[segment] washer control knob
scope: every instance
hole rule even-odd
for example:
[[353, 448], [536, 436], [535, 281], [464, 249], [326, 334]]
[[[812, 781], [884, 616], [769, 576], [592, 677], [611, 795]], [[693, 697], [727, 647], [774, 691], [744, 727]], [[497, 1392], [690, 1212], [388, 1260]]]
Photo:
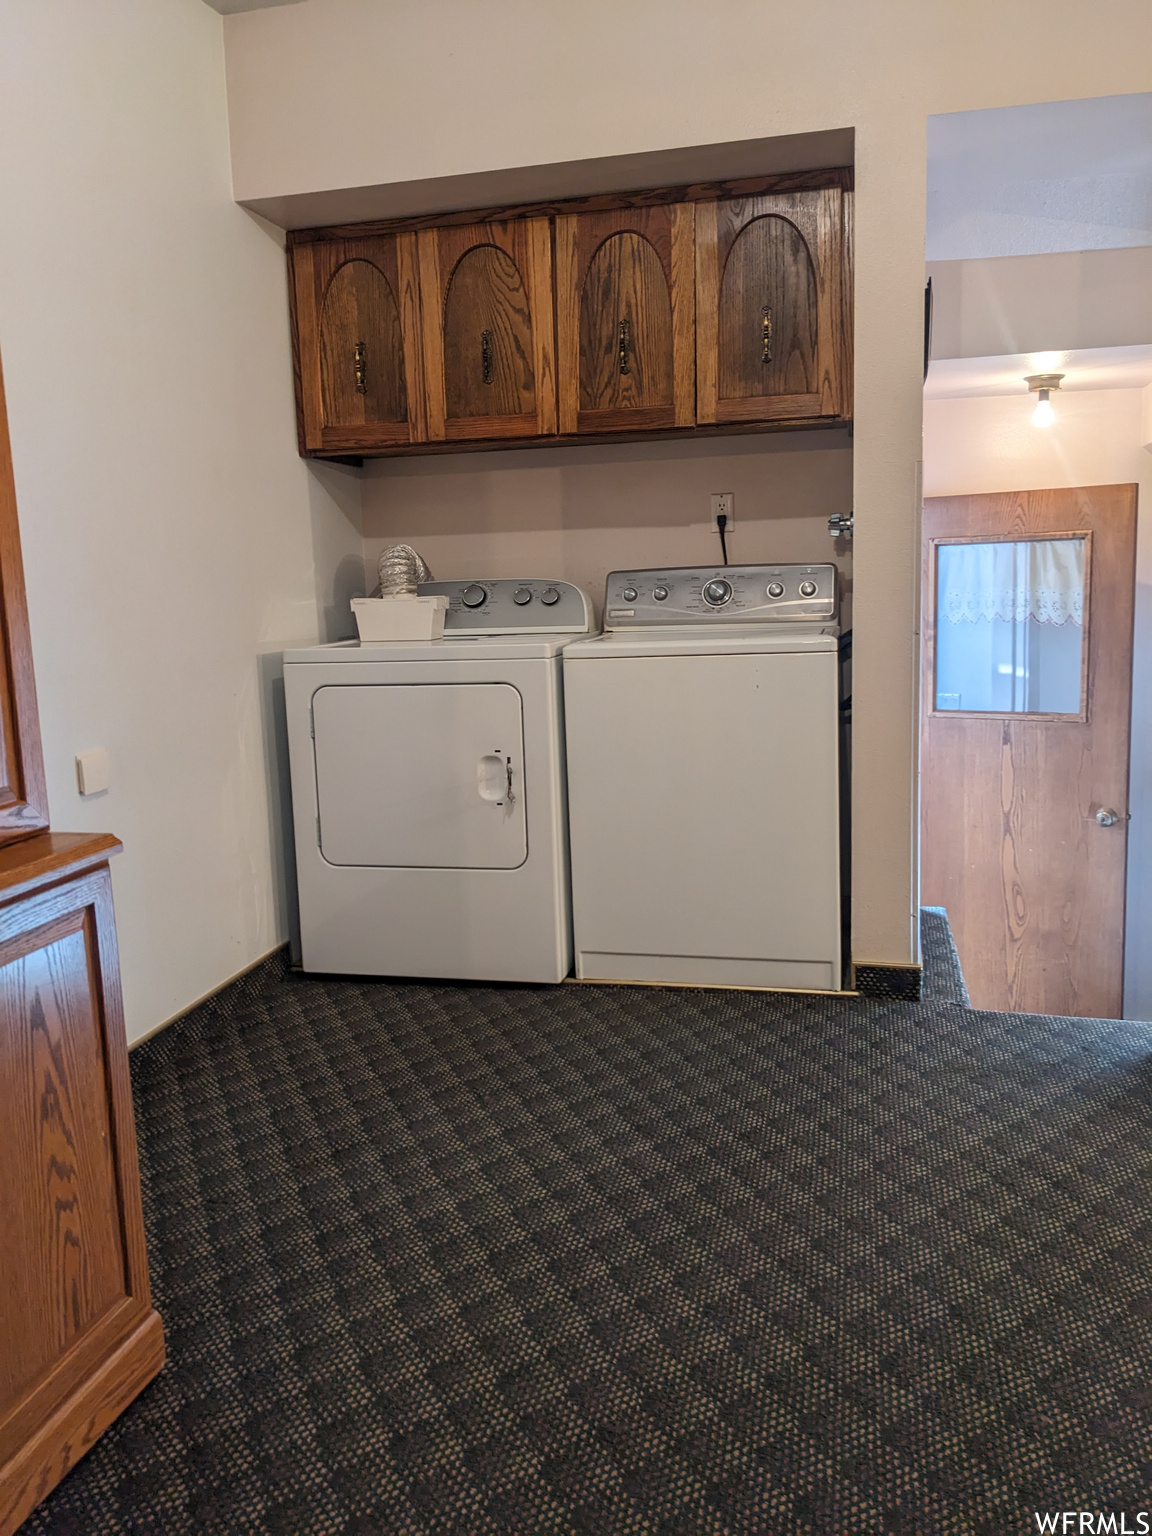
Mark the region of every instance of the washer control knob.
[[464, 589], [461, 595], [461, 600], [466, 607], [474, 609], [483, 605], [486, 600], [487, 592], [483, 587], [477, 584], [471, 584]]
[[705, 584], [702, 595], [709, 606], [718, 607], [727, 603], [732, 598], [732, 586], [726, 579], [715, 579]]
[[632, 587], [628, 587], [623, 590], [622, 595], [624, 601], [629, 603], [634, 602], [637, 598], [638, 594], [636, 589]]
[[514, 603], [521, 606], [528, 604], [532, 599], [533, 594], [531, 590], [525, 587], [519, 587], [514, 591], [513, 596]]
[[774, 581], [768, 585], [766, 591], [768, 596], [774, 599], [779, 598], [784, 595], [785, 588], [783, 584], [777, 581]]
[[667, 588], [663, 586], [657, 586], [653, 591], [653, 596], [654, 600], [662, 602], [666, 600], [669, 594]]
[[553, 587], [547, 587], [540, 595], [540, 601], [549, 607], [559, 601], [560, 595], [558, 591]]
[[810, 580], [806, 580], [800, 584], [799, 591], [801, 596], [808, 598], [815, 596], [818, 589], [816, 583]]

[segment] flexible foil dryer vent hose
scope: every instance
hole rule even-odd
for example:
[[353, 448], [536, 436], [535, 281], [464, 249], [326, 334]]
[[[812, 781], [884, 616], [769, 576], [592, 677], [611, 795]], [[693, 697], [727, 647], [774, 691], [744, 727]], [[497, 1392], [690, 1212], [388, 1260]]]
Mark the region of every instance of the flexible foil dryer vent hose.
[[421, 556], [408, 544], [399, 544], [384, 551], [379, 559], [378, 568], [382, 596], [416, 595], [417, 583], [432, 580], [431, 572]]

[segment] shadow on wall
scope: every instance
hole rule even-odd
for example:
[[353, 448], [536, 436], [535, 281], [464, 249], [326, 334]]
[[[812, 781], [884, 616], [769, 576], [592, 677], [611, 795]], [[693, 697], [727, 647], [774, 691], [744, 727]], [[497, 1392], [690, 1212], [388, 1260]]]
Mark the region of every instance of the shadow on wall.
[[360, 472], [352, 467], [311, 461], [308, 466], [308, 476], [314, 567], [316, 575], [320, 641], [328, 643], [354, 637], [356, 629], [350, 607], [350, 598], [366, 594]]
[[258, 657], [260, 692], [268, 786], [269, 843], [272, 868], [272, 887], [276, 904], [276, 931], [281, 934], [287, 931], [294, 962], [300, 957], [300, 934], [289, 760], [282, 653], [270, 652]]
[[836, 561], [848, 587], [850, 550], [828, 537], [827, 517], [852, 507], [852, 444], [846, 429], [802, 432], [433, 456], [377, 462], [365, 468], [362, 490], [365, 555], [371, 569], [384, 546], [402, 539], [414, 543], [440, 579], [518, 576], [554, 577], [576, 582], [597, 600], [609, 570], [711, 564], [721, 558], [710, 516], [710, 494], [733, 492], [736, 512], [728, 543], [731, 563]]

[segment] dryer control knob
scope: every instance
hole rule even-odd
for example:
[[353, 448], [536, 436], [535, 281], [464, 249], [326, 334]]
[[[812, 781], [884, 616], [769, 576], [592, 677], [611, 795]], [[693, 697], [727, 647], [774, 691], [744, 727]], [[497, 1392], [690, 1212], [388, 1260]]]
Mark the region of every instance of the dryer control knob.
[[622, 596], [624, 601], [630, 603], [636, 601], [638, 594], [635, 588], [629, 587], [624, 589]]
[[783, 596], [785, 589], [783, 584], [776, 580], [768, 585], [766, 592], [769, 597], [775, 599]]
[[549, 607], [559, 601], [560, 595], [558, 591], [553, 587], [547, 587], [540, 595], [540, 601]]
[[809, 579], [800, 584], [799, 591], [801, 596], [808, 598], [815, 596], [817, 592], [817, 584]]
[[705, 584], [702, 594], [705, 600], [710, 606], [717, 607], [722, 606], [732, 598], [732, 586], [727, 580], [717, 579]]
[[522, 606], [528, 604], [531, 600], [533, 595], [530, 589], [525, 587], [521, 587], [516, 589], [513, 595], [513, 599], [516, 604]]
[[657, 601], [665, 601], [668, 597], [669, 593], [667, 588], [662, 586], [657, 586], [653, 591], [653, 598]]
[[472, 584], [465, 588], [460, 596], [464, 605], [469, 608], [477, 608], [483, 605], [487, 596], [486, 590], [478, 584]]

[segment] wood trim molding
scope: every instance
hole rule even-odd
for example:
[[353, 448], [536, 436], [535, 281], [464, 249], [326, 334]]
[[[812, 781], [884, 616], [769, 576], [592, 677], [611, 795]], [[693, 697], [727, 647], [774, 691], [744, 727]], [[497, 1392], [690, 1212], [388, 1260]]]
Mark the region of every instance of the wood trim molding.
[[0, 1536], [10, 1536], [91, 1447], [163, 1366], [166, 1353], [160, 1315], [150, 1309], [133, 1332], [63, 1404], [11, 1461], [0, 1470]]
[[468, 224], [579, 213], [795, 191], [809, 191], [832, 187], [850, 191], [854, 184], [853, 167], [839, 167], [727, 181], [707, 182], [525, 204], [427, 214], [411, 218], [317, 227], [287, 232], [288, 249], [320, 240], [352, 238], [410, 230], [424, 230]]
[[31, 646], [2, 370], [0, 367], [0, 624], [3, 653], [0, 657], [0, 719], [3, 725], [4, 774], [6, 789], [0, 796], [0, 843], [28, 836], [48, 826], [48, 809]]

